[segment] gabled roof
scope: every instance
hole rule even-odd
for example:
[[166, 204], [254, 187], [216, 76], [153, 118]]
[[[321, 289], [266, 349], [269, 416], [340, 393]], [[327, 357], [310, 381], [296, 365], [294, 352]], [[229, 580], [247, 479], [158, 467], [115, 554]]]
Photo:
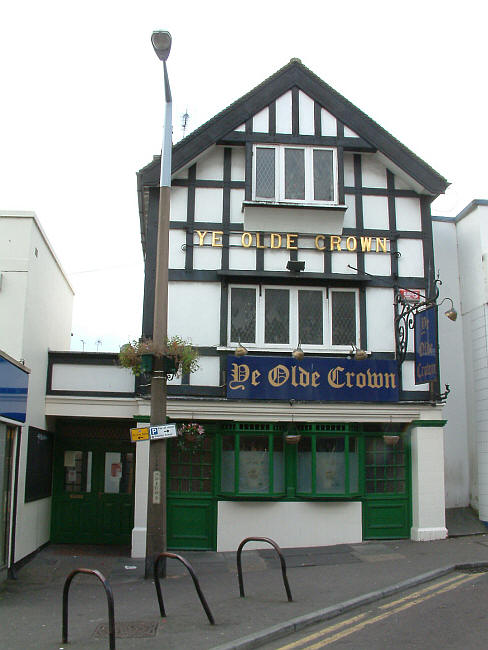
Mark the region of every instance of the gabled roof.
[[[288, 64], [176, 144], [173, 148], [172, 171], [176, 172], [254, 115], [293, 87], [297, 87], [310, 96], [338, 119], [390, 159], [394, 163], [420, 184], [430, 193], [436, 196], [444, 192], [449, 185], [448, 181], [406, 147], [368, 116], [313, 73], [297, 59], [292, 59]], [[159, 177], [160, 158], [159, 156], [138, 172], [140, 184], [149, 185], [157, 184]]]

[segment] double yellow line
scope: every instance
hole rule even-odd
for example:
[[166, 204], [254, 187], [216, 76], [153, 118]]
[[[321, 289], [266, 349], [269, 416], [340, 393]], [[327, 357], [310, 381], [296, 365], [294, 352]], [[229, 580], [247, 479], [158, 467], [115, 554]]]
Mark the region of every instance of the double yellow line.
[[457, 588], [461, 585], [476, 579], [484, 573], [476, 573], [465, 576], [456, 575], [419, 590], [401, 598], [378, 607], [377, 611], [383, 610], [381, 614], [374, 615], [372, 610], [352, 617], [323, 629], [300, 640], [280, 647], [279, 650], [290, 650], [298, 648], [309, 650], [317, 650], [333, 643], [343, 638], [360, 631], [367, 626], [380, 622], [393, 615], [420, 604], [429, 599]]

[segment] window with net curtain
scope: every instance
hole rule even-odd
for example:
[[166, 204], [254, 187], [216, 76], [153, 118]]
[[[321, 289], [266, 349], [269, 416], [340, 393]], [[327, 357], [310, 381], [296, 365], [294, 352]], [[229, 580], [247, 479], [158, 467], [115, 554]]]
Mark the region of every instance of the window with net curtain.
[[282, 346], [296, 345], [299, 341], [304, 346], [347, 346], [358, 343], [358, 321], [357, 314], [358, 298], [356, 290], [313, 288], [315, 287], [295, 287], [267, 286], [261, 287], [251, 286], [230, 286], [229, 333], [229, 344], [241, 343], [246, 344]]

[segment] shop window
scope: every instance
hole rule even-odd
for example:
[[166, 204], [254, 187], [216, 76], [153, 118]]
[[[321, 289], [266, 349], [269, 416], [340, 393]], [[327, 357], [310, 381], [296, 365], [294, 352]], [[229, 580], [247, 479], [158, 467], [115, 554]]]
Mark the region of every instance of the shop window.
[[284, 462], [284, 448], [282, 435], [264, 434], [250, 435], [224, 435], [221, 439], [221, 484], [220, 489], [222, 494], [230, 494], [238, 496], [283, 496], [285, 489]]
[[297, 494], [303, 496], [348, 496], [359, 493], [359, 466], [358, 437], [349, 435], [339, 436], [305, 435], [298, 444], [297, 457]]
[[283, 145], [256, 145], [254, 149], [253, 163], [253, 198], [258, 201], [306, 203], [327, 205], [337, 203], [337, 166], [335, 149], [329, 148], [306, 147]]
[[240, 342], [251, 346], [279, 349], [284, 346], [296, 345], [299, 341], [303, 346], [318, 347], [348, 347], [352, 344], [357, 345], [359, 336], [358, 299], [357, 291], [353, 289], [332, 289], [265, 286], [231, 286], [229, 305], [229, 345], [234, 345]]

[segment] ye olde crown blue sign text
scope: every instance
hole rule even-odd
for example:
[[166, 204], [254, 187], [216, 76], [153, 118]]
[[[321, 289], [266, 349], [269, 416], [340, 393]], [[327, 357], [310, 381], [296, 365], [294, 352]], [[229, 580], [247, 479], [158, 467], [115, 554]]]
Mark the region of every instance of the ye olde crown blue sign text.
[[300, 362], [288, 357], [229, 356], [227, 368], [227, 397], [236, 399], [265, 399], [315, 401], [356, 401], [369, 402], [398, 401], [398, 386], [397, 365], [394, 360], [369, 360], [359, 361], [343, 358], [306, 357]]

